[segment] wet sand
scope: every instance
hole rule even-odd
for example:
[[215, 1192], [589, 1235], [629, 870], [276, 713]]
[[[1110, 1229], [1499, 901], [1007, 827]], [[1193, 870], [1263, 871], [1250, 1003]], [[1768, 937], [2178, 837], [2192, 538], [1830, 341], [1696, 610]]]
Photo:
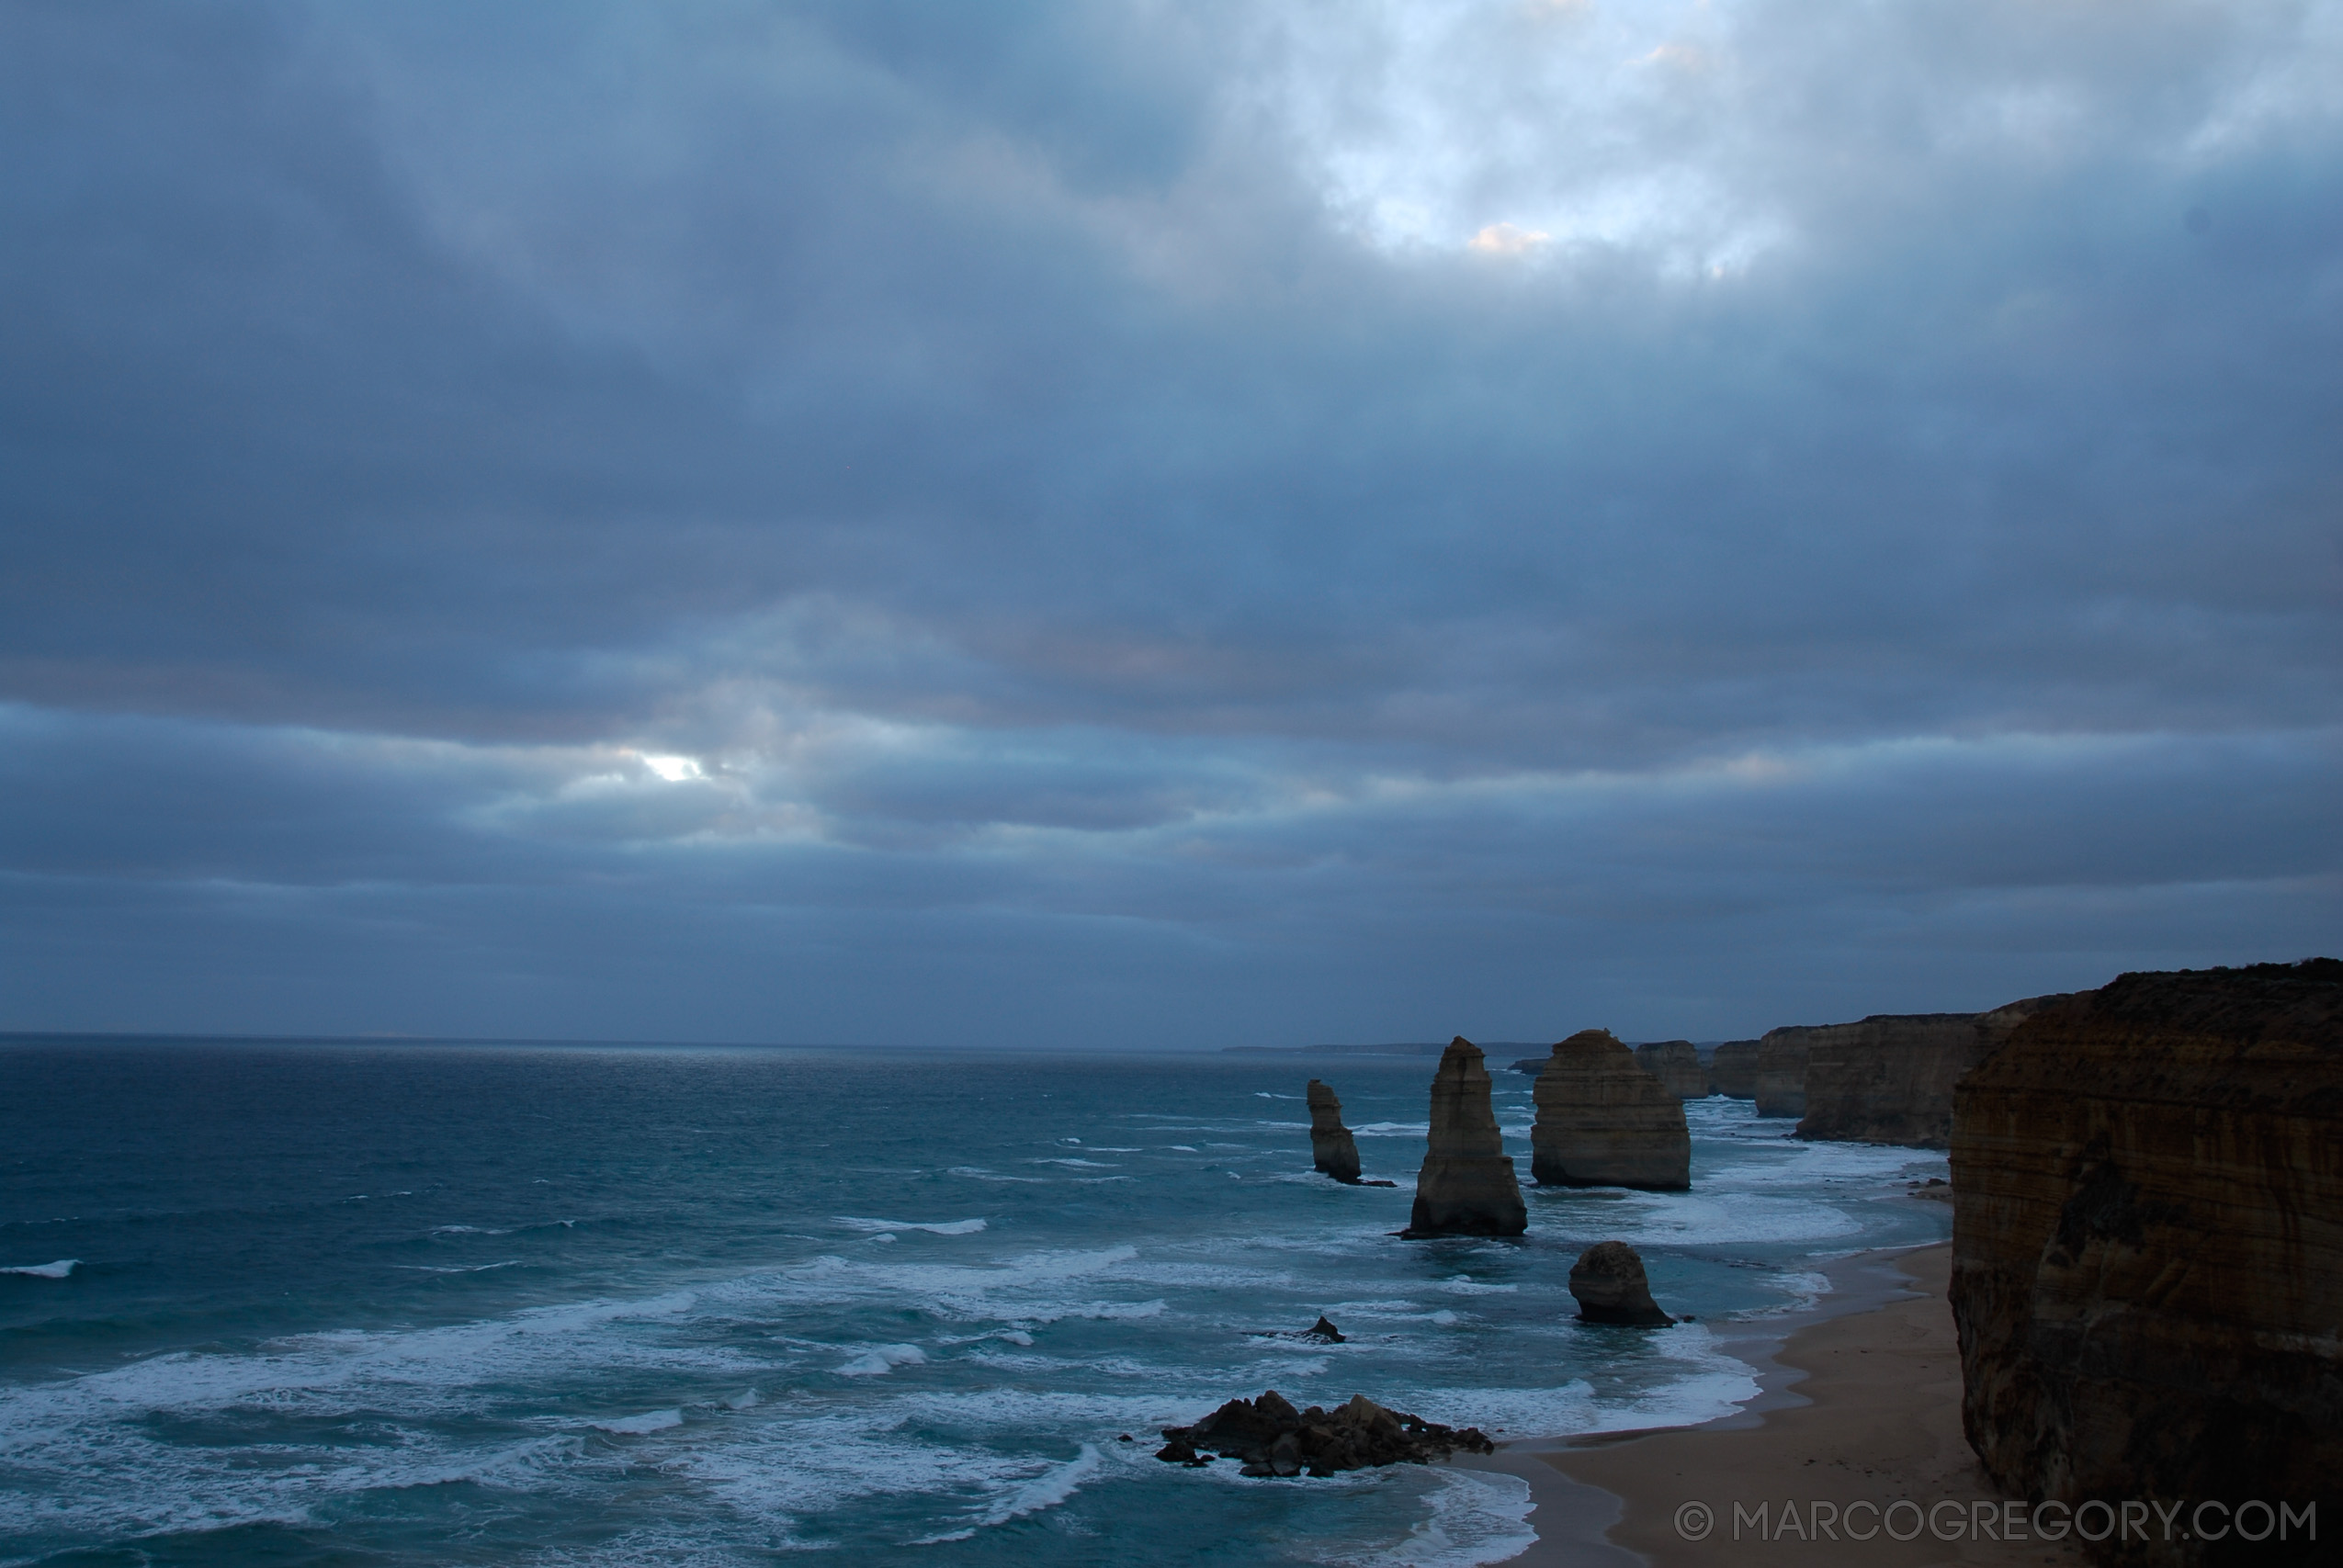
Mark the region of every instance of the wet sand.
[[[1599, 1436], [1510, 1449], [1483, 1464], [1524, 1477], [1532, 1486], [1539, 1543], [1511, 1562], [1518, 1568], [1630, 1568], [1640, 1560], [1664, 1568], [1765, 1564], [2081, 1564], [2073, 1543], [1988, 1539], [1979, 1521], [1986, 1506], [2003, 1501], [1979, 1470], [1961, 1432], [1959, 1362], [1946, 1292], [1951, 1248], [1940, 1245], [1893, 1257], [1887, 1280], [1872, 1265], [1873, 1304], [1798, 1328], [1771, 1356], [1758, 1355], [1765, 1393], [1742, 1412], [1700, 1427]], [[1910, 1508], [1896, 1511], [1891, 1529], [1917, 1539], [1897, 1541], [1884, 1529], [1864, 1541], [1846, 1538], [1850, 1506], [1886, 1506], [1906, 1497], [1927, 1508], [1950, 1501], [1935, 1517], [1951, 1541], [1931, 1533]], [[1704, 1503], [1715, 1521], [1704, 1540], [1690, 1540], [1677, 1528], [1680, 1509]], [[1750, 1517], [1766, 1506], [1766, 1528], [1734, 1523], [1736, 1503]], [[1797, 1534], [1783, 1530], [1784, 1505], [1795, 1505]], [[1871, 1529], [1876, 1517], [1856, 1507], [1852, 1529]], [[1838, 1540], [1816, 1529], [1817, 1502]]]

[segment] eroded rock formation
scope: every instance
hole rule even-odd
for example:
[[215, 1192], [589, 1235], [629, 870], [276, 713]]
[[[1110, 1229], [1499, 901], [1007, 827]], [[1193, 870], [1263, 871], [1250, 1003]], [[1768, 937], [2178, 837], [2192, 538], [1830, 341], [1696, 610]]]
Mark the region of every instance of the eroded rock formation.
[[1571, 1186], [1615, 1185], [1655, 1190], [1682, 1190], [1689, 1186], [1690, 1140], [1681, 1101], [1655, 1077], [1637, 1066], [1633, 1053], [1607, 1031], [1589, 1029], [1556, 1044], [1532, 1091], [1537, 1109], [1532, 1134], [1534, 1177], [1540, 1184]]
[[1805, 1111], [1805, 1074], [1810, 1040], [1817, 1031], [1811, 1027], [1791, 1026], [1771, 1030], [1759, 1040], [1752, 1095], [1759, 1116], [1803, 1118]]
[[2032, 998], [1986, 1013], [1873, 1015], [1859, 1021], [1805, 1030], [1805, 1109], [1796, 1134], [1798, 1137], [1944, 1148], [1950, 1141], [1954, 1084], [2000, 1045], [2019, 1024], [2058, 997]]
[[1579, 1305], [1581, 1320], [1593, 1323], [1633, 1325], [1665, 1325], [1675, 1320], [1652, 1299], [1641, 1257], [1622, 1241], [1605, 1240], [1589, 1248], [1575, 1261], [1568, 1277], [1568, 1288]]
[[1404, 1413], [1393, 1412], [1358, 1393], [1330, 1413], [1316, 1405], [1299, 1411], [1273, 1390], [1253, 1400], [1233, 1399], [1194, 1426], [1162, 1428], [1165, 1443], [1157, 1459], [1193, 1466], [1209, 1463], [1215, 1455], [1239, 1460], [1247, 1476], [1325, 1476], [1349, 1470], [1402, 1462], [1426, 1462], [1457, 1451], [1493, 1453], [1495, 1445], [1476, 1427], [1454, 1429]]
[[1339, 1181], [1354, 1184], [1360, 1182], [1361, 1164], [1353, 1133], [1342, 1124], [1341, 1101], [1330, 1086], [1316, 1078], [1308, 1080], [1307, 1099], [1311, 1116], [1310, 1135], [1315, 1169]]
[[1526, 1210], [1511, 1159], [1505, 1155], [1491, 1104], [1490, 1082], [1480, 1049], [1458, 1035], [1444, 1051], [1431, 1087], [1429, 1149], [1420, 1173], [1410, 1223], [1403, 1236], [1415, 1238], [1444, 1235], [1518, 1235], [1526, 1230]]
[[1716, 1047], [1708, 1065], [1710, 1082], [1715, 1093], [1738, 1099], [1756, 1099], [1757, 1072], [1760, 1041], [1748, 1040], [1723, 1043]]
[[1700, 1060], [1694, 1044], [1687, 1040], [1636, 1044], [1633, 1049], [1633, 1056], [1637, 1065], [1660, 1081], [1668, 1091], [1681, 1100], [1706, 1098], [1711, 1091], [1706, 1069]]
[[2007, 1490], [2075, 1505], [2094, 1498], [2315, 1504], [2329, 1543], [2225, 1539], [2133, 1543], [2129, 1561], [2190, 1563], [2321, 1561], [2343, 1518], [2343, 962], [2123, 976], [2097, 992], [2066, 997], [2024, 1022], [1957, 1088], [1951, 1153], [1954, 1189], [1954, 1269], [1950, 1288], [1964, 1365], [1964, 1427], [1986, 1469]]

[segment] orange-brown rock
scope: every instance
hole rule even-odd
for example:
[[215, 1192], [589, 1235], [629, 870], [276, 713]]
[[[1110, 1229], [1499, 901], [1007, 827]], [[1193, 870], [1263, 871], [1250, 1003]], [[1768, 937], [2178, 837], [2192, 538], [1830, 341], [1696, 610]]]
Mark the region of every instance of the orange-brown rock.
[[1771, 1117], [1803, 1117], [1805, 1111], [1805, 1070], [1810, 1041], [1817, 1031], [1814, 1027], [1788, 1026], [1768, 1032], [1760, 1039], [1752, 1093], [1758, 1115]]
[[[2111, 1560], [2179, 1564], [2329, 1561], [2343, 1502], [2343, 963], [2326, 958], [2295, 964], [2131, 976], [2043, 1009], [1958, 1086], [1953, 1122], [1954, 1266], [1951, 1294], [1963, 1357], [1966, 1434], [1990, 1475], [2012, 1493], [2062, 1501], [2159, 1499], [2181, 1502], [2188, 1539], [2111, 1540], [2098, 1550]], [[2288, 1541], [2206, 1540], [2189, 1525], [2230, 1524], [2246, 1500], [2317, 1507], [2326, 1543], [2306, 1543], [2299, 1522]]]
[[1853, 1022], [1807, 1030], [1804, 1111], [1796, 1135], [1805, 1138], [1945, 1148], [1949, 1145], [1954, 1087], [1960, 1077], [1997, 1049], [2023, 1020], [2058, 998], [2042, 997], [2013, 1003], [1989, 1012], [1875, 1015]]
[[1306, 1093], [1311, 1118], [1310, 1134], [1315, 1169], [1341, 1182], [1356, 1184], [1360, 1181], [1361, 1165], [1353, 1134], [1341, 1122], [1341, 1104], [1332, 1089], [1321, 1080], [1309, 1079]]
[[1754, 1040], [1725, 1042], [1716, 1047], [1708, 1065], [1710, 1081], [1715, 1093], [1737, 1099], [1755, 1099], [1757, 1090], [1757, 1070], [1760, 1042]]
[[1676, 1321], [1651, 1296], [1645, 1269], [1639, 1255], [1624, 1242], [1610, 1239], [1585, 1249], [1575, 1262], [1568, 1278], [1568, 1288], [1579, 1305], [1581, 1320], [1593, 1323], [1631, 1325], [1667, 1325]]
[[1694, 1045], [1687, 1040], [1636, 1044], [1632, 1051], [1637, 1065], [1659, 1080], [1665, 1089], [1681, 1100], [1706, 1098], [1711, 1091], [1706, 1069], [1701, 1062]]
[[1532, 1134], [1534, 1178], [1541, 1184], [1572, 1186], [1616, 1185], [1654, 1190], [1681, 1190], [1689, 1187], [1689, 1134], [1681, 1101], [1655, 1077], [1637, 1066], [1635, 1055], [1607, 1031], [1589, 1029], [1556, 1044], [1533, 1090], [1537, 1110]]
[[1420, 1173], [1409, 1226], [1402, 1235], [1410, 1238], [1446, 1235], [1519, 1235], [1526, 1230], [1526, 1210], [1511, 1159], [1505, 1155], [1491, 1104], [1491, 1085], [1480, 1049], [1459, 1035], [1445, 1050], [1431, 1087], [1429, 1148]]

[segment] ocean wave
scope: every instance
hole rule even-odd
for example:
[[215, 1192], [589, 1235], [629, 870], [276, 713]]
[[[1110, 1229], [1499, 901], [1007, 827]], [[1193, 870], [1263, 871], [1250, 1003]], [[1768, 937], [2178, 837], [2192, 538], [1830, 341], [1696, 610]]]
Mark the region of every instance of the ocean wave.
[[873, 1376], [889, 1374], [899, 1366], [924, 1364], [929, 1358], [918, 1346], [907, 1344], [882, 1345], [834, 1369], [843, 1376]]
[[844, 1216], [835, 1216], [834, 1223], [855, 1229], [869, 1232], [919, 1231], [940, 1235], [963, 1235], [982, 1232], [988, 1228], [988, 1221], [982, 1218], [932, 1222], [911, 1222]]
[[0, 1268], [0, 1274], [52, 1280], [65, 1280], [81, 1263], [81, 1259], [62, 1259], [44, 1264], [14, 1266]]
[[1084, 1443], [1075, 1459], [1053, 1466], [988, 1506], [979, 1523], [967, 1529], [924, 1538], [914, 1544], [936, 1544], [970, 1539], [979, 1529], [989, 1528], [1063, 1505], [1101, 1468], [1102, 1457], [1095, 1446]]
[[1538, 1541], [1537, 1532], [1526, 1521], [1535, 1506], [1528, 1482], [1500, 1472], [1434, 1472], [1438, 1484], [1428, 1499], [1429, 1516], [1413, 1526], [1408, 1540], [1366, 1556], [1320, 1557], [1319, 1562], [1355, 1563], [1364, 1568], [1480, 1568], [1516, 1558]]
[[681, 1426], [685, 1420], [679, 1407], [655, 1410], [634, 1416], [588, 1423], [592, 1427], [605, 1432], [621, 1435], [644, 1435]]

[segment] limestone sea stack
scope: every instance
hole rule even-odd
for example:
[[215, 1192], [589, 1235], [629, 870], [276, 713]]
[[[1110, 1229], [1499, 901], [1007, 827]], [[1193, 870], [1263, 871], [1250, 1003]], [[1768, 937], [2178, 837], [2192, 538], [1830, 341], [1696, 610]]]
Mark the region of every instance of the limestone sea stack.
[[1330, 1086], [1313, 1078], [1307, 1084], [1307, 1098], [1311, 1116], [1310, 1134], [1315, 1170], [1343, 1183], [1358, 1184], [1361, 1174], [1361, 1164], [1353, 1132], [1342, 1124], [1341, 1101]]
[[1579, 1303], [1582, 1322], [1631, 1325], [1665, 1325], [1675, 1320], [1652, 1299], [1641, 1257], [1622, 1241], [1605, 1240], [1589, 1248], [1575, 1261], [1568, 1277], [1568, 1288]]
[[[1964, 1429], [1987, 1472], [2013, 1495], [2066, 1502], [2180, 1499], [2200, 1532], [2223, 1525], [2224, 1539], [2133, 1535], [2125, 1561], [2178, 1564], [2330, 1561], [2343, 1512], [2343, 961], [2318, 959], [2290, 964], [2127, 976], [2040, 1010], [1957, 1087], [1952, 1137], [1954, 1261], [1950, 1292], [1963, 1361]], [[2290, 1537], [2282, 1542], [2261, 1517], [2282, 1504], [2296, 1511]], [[2300, 1512], [2315, 1505], [2325, 1542], [2307, 1542]], [[2268, 1539], [2240, 1540], [2235, 1519]]]
[[1402, 1236], [1418, 1238], [1447, 1235], [1518, 1235], [1526, 1231], [1526, 1210], [1511, 1159], [1503, 1153], [1501, 1136], [1492, 1111], [1490, 1082], [1480, 1049], [1458, 1035], [1444, 1051], [1431, 1087], [1428, 1154], [1421, 1167], [1409, 1225]]
[[1715, 1049], [1709, 1066], [1709, 1077], [1714, 1093], [1741, 1099], [1755, 1099], [1757, 1091], [1757, 1069], [1760, 1042], [1753, 1040], [1725, 1042]]
[[1807, 1029], [1804, 1111], [1796, 1134], [1802, 1138], [1946, 1148], [1950, 1141], [1954, 1084], [1999, 1046], [2020, 1022], [2059, 997], [2039, 997], [2015, 1002], [1989, 1012], [1870, 1016], [1858, 1022]]
[[1689, 1133], [1681, 1101], [1658, 1079], [1636, 1065], [1635, 1055], [1606, 1030], [1585, 1030], [1556, 1044], [1532, 1091], [1537, 1109], [1532, 1134], [1534, 1177], [1541, 1185], [1622, 1186], [1653, 1190], [1682, 1190], [1689, 1187]]
[[1639, 1044], [1632, 1047], [1636, 1063], [1660, 1081], [1667, 1090], [1681, 1100], [1705, 1098], [1711, 1093], [1707, 1071], [1699, 1059], [1696, 1048], [1688, 1039]]

